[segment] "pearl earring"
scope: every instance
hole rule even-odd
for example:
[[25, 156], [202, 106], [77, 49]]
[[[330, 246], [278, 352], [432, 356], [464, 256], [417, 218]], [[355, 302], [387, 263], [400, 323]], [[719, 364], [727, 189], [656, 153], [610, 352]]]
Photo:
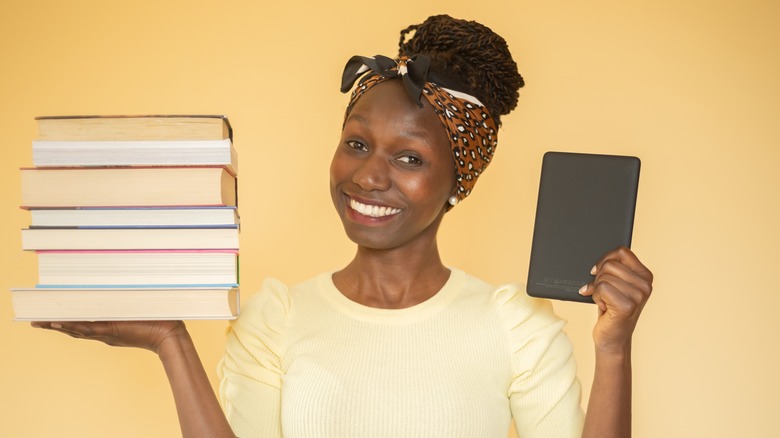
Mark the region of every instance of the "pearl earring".
[[448, 203], [452, 206], [454, 207], [458, 202], [458, 200], [457, 196], [453, 195], [448, 198]]

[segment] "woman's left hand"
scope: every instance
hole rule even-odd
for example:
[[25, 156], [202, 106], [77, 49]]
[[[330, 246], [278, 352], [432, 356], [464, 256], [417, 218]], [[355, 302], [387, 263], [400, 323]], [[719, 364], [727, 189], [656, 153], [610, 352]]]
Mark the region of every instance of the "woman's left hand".
[[623, 353], [630, 349], [632, 335], [640, 314], [652, 292], [653, 273], [644, 266], [633, 252], [625, 247], [620, 247], [603, 255], [590, 272], [596, 278], [580, 290], [581, 295], [592, 296], [599, 309], [598, 319], [593, 331], [594, 344], [598, 352], [613, 353]]

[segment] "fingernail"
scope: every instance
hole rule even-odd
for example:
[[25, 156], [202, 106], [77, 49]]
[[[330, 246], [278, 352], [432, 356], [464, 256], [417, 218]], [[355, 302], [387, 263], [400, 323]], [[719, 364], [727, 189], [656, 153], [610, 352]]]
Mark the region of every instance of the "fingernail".
[[585, 284], [578, 291], [580, 295], [583, 295], [587, 290], [588, 286], [589, 285]]
[[62, 328], [62, 324], [57, 322], [54, 322], [50, 324], [50, 326], [51, 328], [60, 329]]
[[596, 275], [597, 270], [597, 266], [595, 265], [591, 268], [590, 273], [592, 275]]

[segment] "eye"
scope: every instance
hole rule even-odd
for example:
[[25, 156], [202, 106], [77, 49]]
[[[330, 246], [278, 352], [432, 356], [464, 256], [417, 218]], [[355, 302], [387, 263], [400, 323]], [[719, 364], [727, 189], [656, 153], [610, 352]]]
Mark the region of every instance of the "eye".
[[355, 140], [348, 140], [345, 142], [347, 146], [353, 149], [361, 151], [368, 151], [367, 146], [363, 143], [359, 141]]
[[422, 165], [422, 160], [419, 158], [413, 155], [405, 155], [398, 158], [397, 159], [397, 160], [410, 165], [417, 166]]

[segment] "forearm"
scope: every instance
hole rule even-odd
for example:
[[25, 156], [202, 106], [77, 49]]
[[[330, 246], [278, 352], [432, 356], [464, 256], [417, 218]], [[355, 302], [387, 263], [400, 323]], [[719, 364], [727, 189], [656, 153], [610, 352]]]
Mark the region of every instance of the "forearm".
[[193, 342], [188, 333], [184, 332], [164, 341], [159, 347], [158, 354], [162, 362], [171, 386], [182, 432], [182, 436], [186, 438], [197, 437], [235, 437], [226, 419], [198, 355]]
[[630, 346], [624, 352], [616, 353], [606, 353], [597, 351], [595, 373], [587, 410], [583, 434], [583, 438], [627, 438], [631, 436], [631, 418], [632, 376]]

